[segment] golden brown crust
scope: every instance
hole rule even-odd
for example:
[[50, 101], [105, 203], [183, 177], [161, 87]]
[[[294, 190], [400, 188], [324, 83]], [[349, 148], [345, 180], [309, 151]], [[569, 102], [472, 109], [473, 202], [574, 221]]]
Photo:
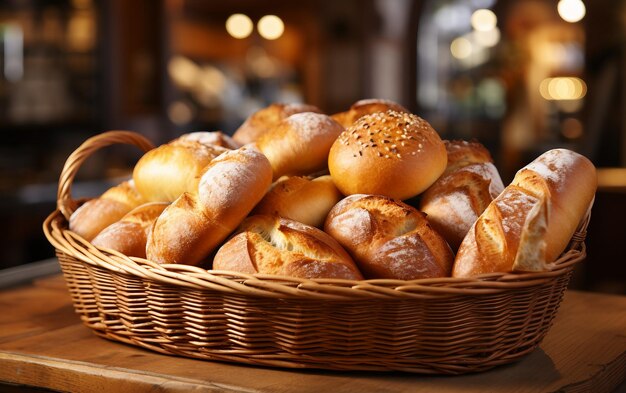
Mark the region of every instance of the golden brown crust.
[[351, 195], [340, 202], [330, 211], [325, 224], [325, 231], [338, 241], [352, 256], [366, 278], [384, 278], [408, 280], [449, 276], [454, 256], [446, 242], [436, 231], [432, 229], [422, 213], [410, 206], [388, 197], [377, 195]]
[[309, 279], [318, 278], [332, 278], [358, 280], [363, 278], [351, 258], [334, 239], [320, 230], [295, 221], [273, 216], [263, 215], [256, 215], [246, 219], [239, 229], [237, 234], [221, 247], [214, 258], [213, 269], [235, 271], [245, 273], [257, 273], [283, 275]]
[[326, 115], [309, 112], [304, 112], [289, 116], [259, 138], [256, 143], [258, 147], [271, 163], [275, 180], [284, 175], [306, 175], [324, 170], [327, 168], [329, 150], [338, 136], [343, 132], [343, 127]]
[[156, 221], [148, 238], [146, 254], [148, 258], [159, 263], [174, 263], [197, 264], [201, 262], [235, 229], [261, 199], [271, 184], [271, 167], [267, 159], [258, 151], [248, 146], [222, 154], [207, 166], [198, 182], [198, 190], [194, 193], [185, 193], [164, 210]]
[[195, 140], [189, 140], [185, 136], [149, 151], [139, 160], [134, 169], [133, 176], [137, 189], [148, 201], [159, 202], [172, 202], [185, 192], [193, 192], [197, 189], [198, 179], [201, 172], [214, 158], [229, 150], [216, 145], [205, 144]]
[[80, 236], [89, 241], [91, 240], [106, 227], [118, 221], [126, 214], [134, 208], [145, 202], [143, 198], [137, 191], [131, 179], [109, 189], [99, 197], [86, 202], [73, 213], [69, 221], [69, 228]]
[[321, 228], [328, 213], [331, 209], [342, 197], [328, 174], [314, 179], [299, 176], [283, 177], [276, 181], [270, 190], [255, 208], [253, 214], [275, 215], [316, 227]]
[[358, 101], [352, 105], [348, 111], [343, 112], [332, 115], [331, 117], [345, 128], [348, 128], [354, 124], [357, 120], [366, 115], [381, 112], [385, 112], [389, 110], [393, 110], [397, 112], [404, 112], [409, 113], [408, 110], [399, 104], [389, 100], [377, 99], [364, 99]]
[[595, 168], [589, 160], [574, 152], [564, 149], [554, 149], [543, 154], [517, 173], [513, 181], [489, 206], [479, 218], [461, 244], [454, 264], [453, 277], [472, 277], [483, 273], [521, 271], [546, 271], [564, 250], [592, 201], [597, 187]]
[[293, 114], [307, 112], [322, 113], [317, 107], [305, 104], [291, 104], [275, 103], [252, 114], [236, 131], [233, 136], [233, 140], [240, 145], [256, 142], [260, 137], [270, 130], [275, 127], [283, 120]]
[[141, 205], [131, 211], [120, 220], [110, 225], [101, 232], [92, 240], [92, 244], [99, 247], [112, 249], [120, 252], [125, 255], [143, 258], [146, 258], [146, 244], [148, 233], [153, 223], [162, 212], [169, 205], [166, 203], [161, 203], [156, 202]]
[[412, 114], [390, 111], [383, 113], [377, 113], [363, 116], [351, 127], [342, 133], [331, 148], [328, 161], [330, 173], [339, 190], [345, 195], [358, 194], [380, 194], [403, 200], [414, 196], [425, 190], [442, 174], [446, 166], [447, 158], [445, 147], [439, 136], [426, 121]]
[[420, 210], [427, 214], [427, 218], [433, 226], [448, 242], [453, 250], [457, 250], [468, 231], [492, 200], [500, 194], [504, 187], [498, 172], [492, 162], [488, 151], [479, 142], [451, 141], [444, 141], [448, 152], [448, 165], [442, 176], [430, 187], [423, 193], [420, 204]]

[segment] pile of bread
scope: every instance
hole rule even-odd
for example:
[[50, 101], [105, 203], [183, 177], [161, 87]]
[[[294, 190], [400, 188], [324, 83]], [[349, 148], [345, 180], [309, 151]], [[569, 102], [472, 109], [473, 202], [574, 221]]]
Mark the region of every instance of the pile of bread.
[[518, 172], [511, 184], [505, 188], [488, 151], [476, 141], [443, 141], [428, 123], [396, 103], [384, 100], [361, 100], [345, 112], [327, 116], [311, 105], [274, 104], [251, 115], [231, 138], [220, 132], [197, 132], [184, 135], [145, 154], [135, 166], [132, 178], [82, 205], [70, 218], [69, 228], [96, 246], [164, 264], [191, 264], [222, 271], [282, 275], [305, 278], [412, 280], [439, 277], [473, 277], [484, 273], [545, 271], [562, 253], [594, 198], [596, 186], [595, 168], [587, 158], [563, 148], [548, 151]]

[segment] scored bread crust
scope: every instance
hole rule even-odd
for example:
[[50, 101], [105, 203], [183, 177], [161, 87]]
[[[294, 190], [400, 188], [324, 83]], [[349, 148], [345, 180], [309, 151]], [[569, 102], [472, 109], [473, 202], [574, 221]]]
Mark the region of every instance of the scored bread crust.
[[330, 236], [318, 229], [295, 221], [279, 217], [266, 215], [255, 215], [246, 219], [238, 229], [238, 233], [222, 246], [217, 253], [213, 262], [213, 269], [232, 271], [251, 274], [257, 273], [289, 276], [309, 279], [320, 278], [331, 278], [357, 280], [362, 279], [362, 275], [346, 251]]
[[325, 224], [325, 231], [338, 241], [352, 256], [366, 278], [382, 278], [408, 280], [449, 276], [454, 256], [446, 241], [431, 227], [422, 213], [410, 206], [388, 197], [377, 195], [351, 195], [340, 202], [330, 211]]
[[238, 144], [243, 145], [257, 141], [263, 135], [270, 130], [275, 127], [283, 120], [293, 114], [307, 112], [321, 113], [320, 109], [312, 105], [293, 103], [294, 104], [275, 103], [250, 115], [236, 131], [233, 135], [233, 140]]
[[553, 149], [543, 154], [527, 166], [518, 171], [513, 181], [489, 206], [478, 219], [464, 239], [457, 254], [453, 270], [453, 277], [471, 277], [486, 273], [518, 271], [530, 272], [548, 270], [550, 263], [554, 262], [565, 249], [576, 229], [593, 201], [597, 184], [595, 167], [588, 159], [577, 153], [564, 149]]
[[402, 113], [391, 110], [383, 113], [376, 113], [363, 116], [352, 126], [342, 133], [332, 146], [328, 159], [330, 173], [339, 190], [345, 195], [360, 194], [386, 195], [396, 199], [404, 200], [417, 195], [429, 187], [445, 170], [447, 159], [446, 148], [436, 131], [424, 120], [417, 116], [407, 113]]
[[489, 152], [480, 143], [463, 141], [445, 141], [448, 157], [448, 163], [446, 169], [436, 182], [423, 193], [420, 203], [420, 210], [427, 214], [427, 218], [433, 226], [448, 242], [453, 250], [457, 250], [466, 234], [477, 219], [487, 207], [491, 201], [501, 193], [504, 187], [499, 174], [491, 159]]

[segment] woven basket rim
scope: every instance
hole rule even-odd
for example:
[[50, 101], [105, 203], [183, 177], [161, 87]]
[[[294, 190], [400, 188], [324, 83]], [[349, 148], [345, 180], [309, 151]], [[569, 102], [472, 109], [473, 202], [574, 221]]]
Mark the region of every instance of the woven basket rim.
[[461, 295], [479, 295], [499, 293], [507, 290], [525, 288], [544, 284], [570, 271], [574, 264], [582, 260], [586, 255], [584, 240], [589, 213], [573, 237], [568, 249], [550, 266], [550, 270], [543, 272], [519, 273], [514, 272], [485, 274], [471, 278], [448, 277], [412, 280], [371, 279], [367, 280], [321, 279], [310, 279], [262, 274], [247, 274], [229, 271], [208, 270], [195, 266], [179, 264], [159, 264], [146, 259], [127, 256], [114, 250], [95, 246], [67, 228], [67, 221], [58, 208], [46, 218], [43, 225], [44, 233], [52, 245], [59, 251], [72, 256], [81, 261], [110, 271], [154, 280], [163, 284], [199, 289], [208, 289], [226, 293], [278, 298], [303, 298], [337, 300], [348, 300], [358, 298], [397, 299], [426, 298]]

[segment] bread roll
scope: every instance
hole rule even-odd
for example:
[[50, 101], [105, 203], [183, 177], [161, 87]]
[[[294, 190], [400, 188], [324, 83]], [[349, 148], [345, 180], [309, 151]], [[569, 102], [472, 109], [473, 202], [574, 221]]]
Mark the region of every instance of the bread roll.
[[480, 214], [486, 209], [490, 202], [500, 194], [504, 188], [502, 181], [496, 168], [493, 164], [489, 153], [480, 143], [461, 141], [445, 141], [448, 157], [448, 165], [442, 176], [428, 189], [424, 192], [421, 199], [420, 210], [427, 214], [427, 219], [431, 224], [446, 240], [453, 250], [457, 250], [463, 239]]
[[597, 184], [595, 168], [589, 160], [580, 154], [564, 149], [554, 149], [543, 154], [517, 173], [513, 181], [487, 208], [472, 227], [460, 246], [454, 265], [453, 277], [471, 277], [485, 273], [519, 271], [529, 272], [546, 270], [566, 248], [572, 236], [593, 200]]
[[177, 139], [167, 144], [158, 147], [148, 152], [139, 160], [134, 169], [133, 176], [137, 189], [148, 201], [159, 202], [171, 202], [175, 200], [185, 192], [192, 192], [197, 189], [198, 181], [201, 172], [214, 158], [229, 150], [220, 146], [202, 143], [187, 135]]
[[197, 191], [193, 193], [184, 193], [169, 206], [163, 212], [156, 221], [148, 238], [146, 253], [148, 259], [160, 263], [181, 263], [195, 265], [204, 260], [242, 221], [262, 198], [271, 184], [271, 167], [267, 159], [258, 151], [249, 147], [243, 147], [237, 150], [227, 151], [211, 162], [205, 169], [199, 180]]
[[274, 183], [269, 191], [255, 208], [252, 214], [275, 215], [303, 223], [310, 226], [321, 228], [328, 213], [335, 204], [341, 200], [342, 196], [335, 186], [330, 176], [326, 175], [312, 179], [297, 176], [283, 177]]
[[356, 121], [365, 115], [380, 112], [385, 112], [389, 110], [393, 110], [397, 112], [404, 112], [409, 113], [409, 111], [401, 105], [389, 100], [377, 99], [364, 99], [358, 101], [352, 105], [348, 111], [343, 112], [332, 115], [331, 117], [345, 128], [348, 128], [353, 125]]
[[69, 221], [69, 229], [81, 236], [86, 240], [90, 241], [105, 228], [113, 223], [118, 221], [126, 214], [136, 207], [145, 202], [145, 199], [138, 193], [131, 179], [109, 189], [98, 198], [87, 201], [72, 214]]
[[352, 256], [366, 279], [380, 278], [409, 280], [449, 276], [454, 256], [446, 241], [431, 227], [422, 213], [403, 202], [379, 195], [353, 195], [344, 199], [333, 208], [326, 219], [325, 231], [338, 241]]
[[342, 133], [331, 148], [328, 161], [330, 173], [339, 190], [345, 195], [358, 194], [375, 194], [386, 195], [396, 199], [407, 199], [420, 193], [430, 186], [443, 172], [446, 166], [447, 156], [445, 147], [439, 136], [426, 121], [412, 114], [389, 111], [383, 113], [377, 113], [361, 117], [354, 125]]
[[318, 229], [298, 222], [274, 216], [256, 215], [246, 219], [239, 229], [237, 234], [221, 247], [214, 258], [213, 269], [218, 270], [226, 270], [252, 274], [256, 273], [282, 275], [311, 279], [318, 278], [330, 278], [360, 280], [362, 276], [350, 257], [335, 240], [325, 233]]
[[169, 205], [166, 203], [154, 202], [141, 205], [137, 207], [124, 216], [121, 220], [109, 225], [92, 240], [92, 244], [99, 247], [112, 249], [120, 252], [124, 255], [145, 258], [147, 237], [153, 223], [162, 212]]
[[326, 169], [329, 150], [336, 139], [344, 128], [326, 115], [309, 112], [293, 114], [286, 118], [275, 127], [268, 131], [257, 140], [256, 144], [261, 151], [269, 160], [272, 166], [275, 180], [284, 175], [305, 175]]
[[242, 146], [236, 142], [229, 136], [220, 131], [215, 131], [207, 132], [201, 131], [203, 132], [194, 132], [185, 134], [180, 136], [177, 140], [180, 141], [194, 141], [199, 142], [206, 145], [213, 145], [223, 147], [229, 149], [236, 149]]
[[234, 141], [242, 145], [257, 141], [259, 137], [278, 125], [281, 121], [293, 114], [307, 112], [322, 113], [316, 106], [301, 104], [291, 104], [275, 103], [258, 111], [251, 115], [236, 131], [233, 136]]

